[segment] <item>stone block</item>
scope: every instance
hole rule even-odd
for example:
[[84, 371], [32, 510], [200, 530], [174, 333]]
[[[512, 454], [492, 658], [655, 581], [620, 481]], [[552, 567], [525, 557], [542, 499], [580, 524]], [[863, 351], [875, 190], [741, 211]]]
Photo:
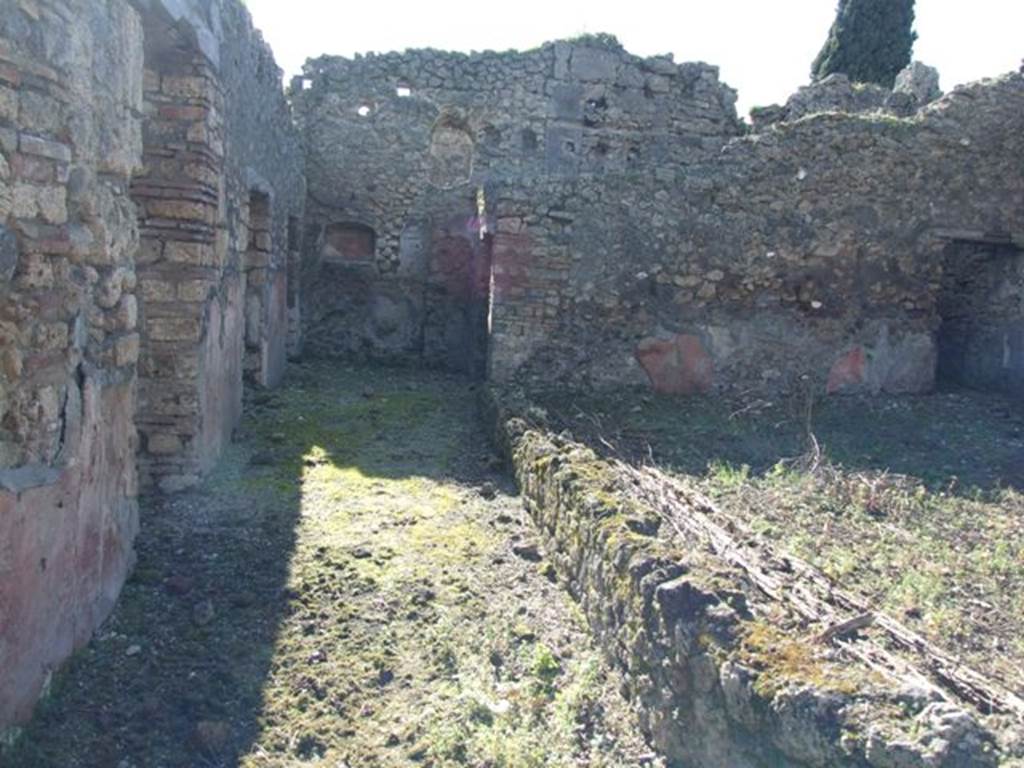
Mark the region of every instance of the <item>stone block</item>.
[[48, 290], [54, 287], [54, 276], [53, 267], [49, 259], [40, 254], [39, 253], [24, 254], [20, 260], [20, 268], [16, 274], [16, 282], [21, 290]]
[[141, 295], [144, 301], [153, 301], [162, 302], [173, 301], [176, 296], [176, 285], [162, 278], [156, 279], [149, 279], [145, 278], [140, 281], [139, 286]]
[[35, 136], [30, 134], [22, 133], [19, 137], [19, 149], [23, 154], [35, 155], [64, 163], [70, 163], [72, 156], [71, 148], [63, 143]]
[[68, 325], [65, 323], [40, 323], [35, 330], [35, 346], [37, 350], [45, 351], [57, 351], [62, 350], [67, 346], [68, 338]]
[[667, 77], [660, 75], [650, 75], [646, 78], [645, 87], [650, 92], [658, 94], [668, 93], [670, 89], [670, 81]]
[[918, 106], [924, 105], [941, 97], [942, 93], [939, 84], [940, 80], [938, 70], [915, 60], [897, 74], [893, 91], [897, 93], [903, 93], [912, 97]]
[[18, 244], [16, 235], [0, 223], [0, 286], [8, 284], [13, 278], [18, 262]]
[[204, 280], [186, 280], [178, 284], [177, 289], [177, 295], [180, 300], [186, 302], [200, 302], [205, 301], [212, 287], [210, 281]]
[[159, 118], [163, 119], [181, 121], [202, 121], [207, 117], [208, 111], [206, 108], [198, 106], [178, 105], [160, 105], [158, 112]]
[[583, 116], [583, 107], [584, 87], [578, 84], [562, 83], [552, 86], [549, 107], [549, 115], [557, 119], [581, 121]]
[[104, 309], [110, 309], [117, 305], [121, 298], [124, 286], [126, 271], [124, 268], [115, 268], [111, 273], [101, 280], [97, 287], [95, 294], [95, 300], [98, 306]]
[[18, 218], [33, 219], [38, 216], [48, 223], [57, 224], [62, 224], [67, 221], [66, 188], [59, 185], [43, 185], [24, 183], [15, 183], [13, 190], [12, 207], [11, 214]]
[[151, 339], [157, 341], [185, 341], [198, 342], [202, 334], [202, 326], [199, 318], [183, 317], [148, 317], [146, 321], [146, 331]]
[[177, 434], [167, 433], [154, 433], [146, 436], [146, 449], [150, 454], [159, 455], [172, 455], [181, 453], [184, 447], [181, 439]]
[[603, 82], [614, 82], [619, 64], [619, 56], [614, 52], [592, 47], [575, 46], [572, 52], [570, 68], [574, 77], [584, 81]]
[[8, 384], [12, 384], [20, 378], [23, 367], [23, 357], [21, 351], [15, 348], [5, 348], [0, 355], [0, 368], [3, 372]]
[[[36, 92], [25, 90], [20, 93], [20, 102], [19, 121], [22, 126], [30, 126], [32, 130], [48, 134], [56, 134], [61, 130], [63, 121], [63, 108], [61, 103], [50, 96]], [[70, 160], [70, 150], [59, 143], [57, 151], [60, 156], [52, 158], [66, 162]]]
[[183, 99], [209, 99], [213, 94], [213, 84], [208, 80], [201, 77], [180, 76], [174, 75], [164, 75], [160, 87], [161, 92], [168, 96]]
[[135, 329], [138, 319], [138, 308], [136, 296], [132, 294], [125, 294], [121, 298], [116, 311], [116, 326], [118, 330], [124, 330], [129, 331]]
[[185, 263], [200, 266], [213, 266], [215, 257], [213, 244], [178, 241], [172, 241], [165, 242], [164, 249], [164, 257], [168, 262]]
[[18, 153], [11, 158], [11, 168], [15, 177], [22, 181], [32, 182], [44, 184], [51, 183], [57, 180], [57, 176], [55, 163], [50, 159], [37, 156]]
[[165, 199], [153, 199], [146, 202], [146, 212], [150, 217], [204, 222], [212, 221], [211, 207], [203, 203], [184, 200]]
[[143, 75], [143, 88], [147, 95], [161, 90], [161, 77], [160, 73], [150, 68], [145, 68]]
[[136, 264], [141, 265], [154, 263], [162, 258], [164, 244], [162, 240], [156, 238], [144, 237], [140, 239], [138, 250], [136, 253]]
[[18, 112], [18, 96], [17, 91], [9, 87], [0, 85], [0, 120], [13, 123], [17, 120]]
[[132, 333], [118, 338], [114, 346], [114, 356], [115, 364], [119, 367], [133, 365], [138, 361], [140, 352], [140, 336], [136, 333]]

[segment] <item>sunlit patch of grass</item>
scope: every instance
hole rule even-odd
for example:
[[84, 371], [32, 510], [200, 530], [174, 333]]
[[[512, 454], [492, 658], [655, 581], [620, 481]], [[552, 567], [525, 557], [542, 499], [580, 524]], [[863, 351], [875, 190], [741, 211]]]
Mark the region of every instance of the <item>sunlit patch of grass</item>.
[[[508, 552], [513, 536], [521, 536], [518, 501], [504, 497], [486, 500], [476, 490], [490, 449], [477, 422], [471, 387], [451, 377], [318, 363], [294, 367], [284, 390], [250, 394], [246, 417], [222, 461], [195, 493], [185, 495], [149, 519], [135, 576], [124, 590], [107, 639], [88, 645], [85, 662], [68, 664], [68, 685], [54, 685], [56, 715], [38, 726], [17, 768], [119, 764], [123, 757], [133, 765], [236, 765], [240, 768], [277, 768], [301, 764], [365, 766], [421, 763], [465, 768], [588, 765], [599, 768], [631, 764], [617, 745], [625, 743], [635, 755], [642, 739], [626, 705], [616, 697], [617, 683], [588, 642], [580, 609], [537, 571]], [[226, 731], [231, 742], [222, 749], [195, 744], [196, 723], [208, 720]], [[215, 607], [214, 618], [198, 623], [193, 609], [207, 597]], [[126, 656], [132, 643], [143, 650]]]
[[750, 465], [742, 464], [738, 466], [723, 461], [715, 460], [710, 463], [708, 469], [708, 477], [709, 481], [723, 488], [740, 487], [748, 481], [750, 476]]

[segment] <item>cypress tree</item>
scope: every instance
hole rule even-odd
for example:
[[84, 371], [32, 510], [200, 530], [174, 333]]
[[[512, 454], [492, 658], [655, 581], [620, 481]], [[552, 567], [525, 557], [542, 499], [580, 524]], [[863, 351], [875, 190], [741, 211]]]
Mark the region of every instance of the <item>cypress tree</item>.
[[916, 35], [912, 28], [914, 19], [914, 0], [839, 0], [836, 18], [831, 28], [827, 41], [812, 65], [812, 80], [819, 80], [833, 73], [842, 73], [855, 82], [875, 83], [891, 88], [898, 73], [909, 64]]

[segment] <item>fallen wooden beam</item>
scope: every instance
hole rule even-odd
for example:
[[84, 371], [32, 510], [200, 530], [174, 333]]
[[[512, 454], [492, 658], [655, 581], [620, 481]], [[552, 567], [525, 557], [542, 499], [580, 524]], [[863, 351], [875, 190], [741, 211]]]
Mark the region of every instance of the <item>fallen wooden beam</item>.
[[[924, 683], [945, 700], [951, 696], [971, 704], [984, 714], [1009, 714], [1024, 723], [1024, 700], [1001, 684], [972, 669], [886, 614], [873, 610], [860, 599], [840, 589], [818, 569], [806, 562], [782, 552], [750, 532], [744, 530], [744, 536], [758, 541], [756, 547], [740, 547], [734, 537], [711, 519], [711, 515], [722, 520], [724, 514], [708, 497], [689, 487], [680, 480], [652, 467], [639, 468], [617, 460], [616, 465], [635, 482], [637, 491], [684, 539], [696, 538], [727, 563], [742, 570], [754, 585], [770, 599], [782, 602], [806, 620], [825, 626], [816, 639], [820, 642], [842, 641], [839, 647], [845, 652], [893, 678]], [[869, 626], [878, 629], [891, 650], [873, 638], [844, 639], [855, 631]]]

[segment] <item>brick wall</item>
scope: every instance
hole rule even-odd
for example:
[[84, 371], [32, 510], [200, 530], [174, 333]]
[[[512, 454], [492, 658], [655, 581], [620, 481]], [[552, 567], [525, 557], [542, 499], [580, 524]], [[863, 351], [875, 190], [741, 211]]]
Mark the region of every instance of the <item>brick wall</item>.
[[133, 559], [132, 544], [137, 528], [134, 409], [138, 353], [136, 250], [139, 243], [135, 212], [128, 194], [129, 180], [141, 162], [142, 38], [137, 15], [127, 3], [114, 0], [101, 5], [77, 0], [1, 1], [0, 6], [0, 485], [0, 729], [26, 718], [55, 667], [86, 640], [111, 609]]
[[[212, 466], [240, 416], [247, 298], [251, 299], [258, 357], [254, 383], [272, 386], [281, 375], [287, 330], [287, 221], [303, 217], [304, 185], [299, 145], [272, 56], [240, 2], [144, 2], [73, 0], [0, 0], [0, 730], [26, 719], [53, 671], [109, 613], [132, 564], [139, 482], [169, 490], [186, 487]], [[256, 188], [274, 208], [256, 236], [265, 260], [247, 287], [248, 198]]]

